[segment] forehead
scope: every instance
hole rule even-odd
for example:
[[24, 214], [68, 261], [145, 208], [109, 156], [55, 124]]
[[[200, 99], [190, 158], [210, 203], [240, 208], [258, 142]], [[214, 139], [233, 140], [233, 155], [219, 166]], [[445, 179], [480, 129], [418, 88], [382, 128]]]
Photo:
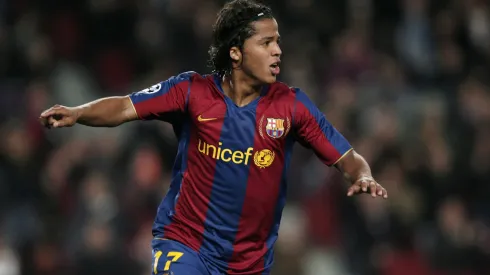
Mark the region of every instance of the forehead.
[[278, 25], [277, 21], [275, 19], [271, 18], [272, 19], [266, 18], [252, 23], [255, 31], [254, 37], [259, 39], [262, 37], [270, 37], [279, 36]]

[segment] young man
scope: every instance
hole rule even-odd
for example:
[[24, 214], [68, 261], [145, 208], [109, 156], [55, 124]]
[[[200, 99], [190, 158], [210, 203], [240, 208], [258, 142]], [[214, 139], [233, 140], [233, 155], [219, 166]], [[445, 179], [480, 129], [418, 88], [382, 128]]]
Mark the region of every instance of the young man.
[[41, 121], [48, 128], [68, 127], [78, 123], [83, 125], [113, 127], [129, 121], [156, 119], [168, 122], [174, 126], [179, 142], [170, 189], [158, 209], [153, 229], [154, 274], [197, 275], [220, 274], [269, 274], [273, 259], [273, 247], [277, 238], [281, 215], [286, 199], [286, 173], [295, 141], [312, 148], [321, 160], [327, 165], [336, 167], [347, 176], [352, 183], [346, 194], [369, 193], [374, 197], [387, 197], [387, 192], [372, 177], [367, 163], [334, 128], [301, 90], [276, 81], [281, 57], [280, 40], [277, 23], [268, 7], [249, 0], [235, 0], [225, 5], [218, 15], [214, 28], [214, 42], [209, 51], [215, 73], [203, 76], [193, 72], [183, 73], [129, 96], [104, 98], [76, 107], [54, 106], [41, 114]]

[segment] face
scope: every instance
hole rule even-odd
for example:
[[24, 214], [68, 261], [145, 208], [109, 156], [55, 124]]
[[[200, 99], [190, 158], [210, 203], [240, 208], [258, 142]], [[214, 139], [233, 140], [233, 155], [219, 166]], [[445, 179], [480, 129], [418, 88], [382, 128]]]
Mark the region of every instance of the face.
[[247, 39], [244, 43], [242, 51], [236, 47], [231, 48], [230, 53], [231, 58], [236, 61], [233, 67], [240, 69], [240, 71], [257, 84], [270, 84], [275, 82], [277, 76], [280, 72], [279, 64], [282, 52], [279, 45], [280, 37], [278, 30], [278, 25], [275, 19], [269, 19], [267, 18], [251, 23], [255, 31], [254, 35]]

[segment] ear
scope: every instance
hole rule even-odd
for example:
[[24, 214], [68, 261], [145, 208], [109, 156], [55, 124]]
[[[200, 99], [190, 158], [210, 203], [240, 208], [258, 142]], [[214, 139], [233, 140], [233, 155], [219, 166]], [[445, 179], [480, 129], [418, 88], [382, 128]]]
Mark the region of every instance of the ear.
[[232, 59], [233, 63], [240, 63], [242, 59], [242, 54], [239, 48], [235, 46], [233, 47], [231, 47], [230, 50], [229, 55], [230, 53], [230, 58]]

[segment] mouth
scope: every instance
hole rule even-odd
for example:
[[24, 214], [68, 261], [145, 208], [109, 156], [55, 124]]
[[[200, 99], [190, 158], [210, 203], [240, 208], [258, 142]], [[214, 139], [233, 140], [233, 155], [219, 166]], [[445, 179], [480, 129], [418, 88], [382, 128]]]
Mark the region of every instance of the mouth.
[[280, 65], [279, 67], [280, 61], [279, 61], [277, 62], [276, 62], [270, 65], [270, 69], [272, 74], [274, 75], [278, 75], [280, 72]]

